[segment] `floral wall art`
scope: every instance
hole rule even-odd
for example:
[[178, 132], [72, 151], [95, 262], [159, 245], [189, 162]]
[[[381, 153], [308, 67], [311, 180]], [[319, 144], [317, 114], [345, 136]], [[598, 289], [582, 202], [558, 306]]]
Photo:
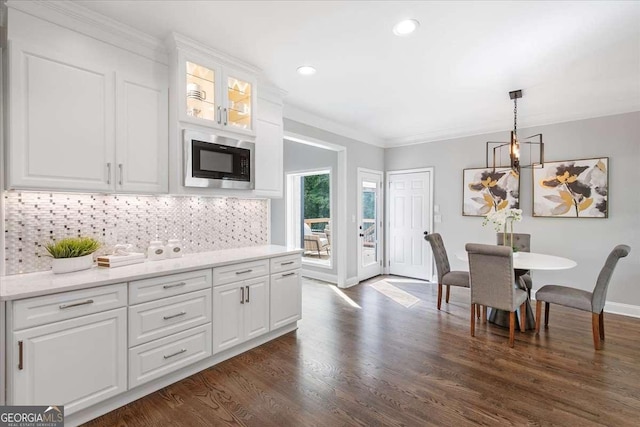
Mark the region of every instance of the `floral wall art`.
[[550, 162], [545, 162], [544, 167], [533, 170], [533, 217], [604, 218], [608, 217], [608, 157], [599, 158]]
[[520, 183], [519, 174], [510, 168], [492, 169], [494, 168], [481, 168], [477, 169], [464, 169], [463, 174], [463, 216], [484, 216], [490, 213], [510, 208], [519, 209], [519, 189]]

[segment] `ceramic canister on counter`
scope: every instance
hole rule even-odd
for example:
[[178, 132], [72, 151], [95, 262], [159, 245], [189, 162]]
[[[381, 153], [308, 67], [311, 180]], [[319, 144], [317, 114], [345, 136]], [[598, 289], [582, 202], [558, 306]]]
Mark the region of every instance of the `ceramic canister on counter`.
[[149, 246], [147, 250], [147, 259], [152, 261], [166, 259], [166, 254], [165, 247], [161, 241], [157, 240], [155, 241], [151, 241]]
[[167, 244], [165, 248], [166, 249], [167, 257], [170, 258], [178, 258], [182, 256], [182, 252], [181, 241], [178, 239], [169, 239]]

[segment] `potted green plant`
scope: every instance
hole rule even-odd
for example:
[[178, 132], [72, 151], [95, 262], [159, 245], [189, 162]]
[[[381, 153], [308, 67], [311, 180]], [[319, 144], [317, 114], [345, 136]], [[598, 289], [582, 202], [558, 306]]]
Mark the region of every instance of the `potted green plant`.
[[52, 268], [54, 273], [65, 273], [87, 269], [91, 268], [93, 264], [93, 253], [102, 246], [96, 239], [89, 237], [79, 237], [75, 238], [65, 238], [55, 242], [45, 245], [46, 250], [53, 259]]

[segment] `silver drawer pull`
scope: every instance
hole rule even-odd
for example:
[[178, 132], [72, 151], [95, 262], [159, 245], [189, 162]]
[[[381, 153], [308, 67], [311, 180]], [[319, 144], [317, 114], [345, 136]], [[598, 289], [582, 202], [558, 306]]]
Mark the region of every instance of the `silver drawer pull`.
[[182, 349], [174, 353], [169, 355], [165, 355], [163, 356], [165, 360], [176, 356], [186, 352], [188, 350], [184, 348], [182, 348]]
[[253, 271], [252, 269], [247, 269], [249, 270], [239, 271], [234, 274], [239, 275], [249, 273]]
[[287, 273], [282, 275], [282, 277], [286, 277], [291, 276], [296, 274], [296, 272], [290, 272], [292, 273]]
[[186, 284], [186, 282], [179, 282], [179, 283], [164, 285], [163, 287], [164, 289], [168, 289], [178, 287], [187, 285]]
[[183, 311], [182, 312], [175, 314], [163, 317], [164, 320], [167, 320], [179, 317], [187, 314], [185, 313], [187, 312]]
[[88, 300], [80, 302], [73, 303], [67, 304], [63, 304], [59, 306], [59, 309], [68, 309], [68, 308], [80, 306], [94, 303], [94, 300], [92, 299], [88, 299]]
[[294, 264], [294, 261], [288, 261], [290, 262], [285, 262], [281, 263], [281, 266], [289, 265]]

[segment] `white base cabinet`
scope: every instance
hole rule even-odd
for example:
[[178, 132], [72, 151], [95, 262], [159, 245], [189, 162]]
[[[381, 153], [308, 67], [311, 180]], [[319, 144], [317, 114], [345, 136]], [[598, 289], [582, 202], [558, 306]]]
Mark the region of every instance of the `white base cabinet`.
[[213, 323], [214, 327], [213, 334], [213, 352], [216, 353], [254, 338], [263, 334], [269, 332], [269, 276], [257, 278], [213, 287]]
[[270, 306], [271, 310], [270, 323], [270, 328], [275, 329], [301, 319], [301, 288], [300, 284], [301, 278], [301, 270], [295, 270], [271, 275], [271, 283]]
[[64, 405], [65, 414], [84, 421], [141, 397], [140, 390], [149, 392], [168, 378], [182, 379], [196, 366], [209, 367], [225, 359], [295, 329], [295, 322], [301, 318], [301, 253], [288, 253], [210, 268], [203, 268], [146, 278], [113, 284], [14, 300], [7, 303], [7, 359], [5, 367], [8, 381], [6, 403], [10, 405]]
[[123, 392], [127, 390], [127, 362], [126, 358], [127, 336], [127, 316], [126, 307], [27, 329], [13, 333], [12, 345], [13, 351], [13, 360], [17, 362], [15, 368], [11, 370], [13, 388], [11, 405], [65, 405], [65, 413], [72, 413], [87, 407]]

